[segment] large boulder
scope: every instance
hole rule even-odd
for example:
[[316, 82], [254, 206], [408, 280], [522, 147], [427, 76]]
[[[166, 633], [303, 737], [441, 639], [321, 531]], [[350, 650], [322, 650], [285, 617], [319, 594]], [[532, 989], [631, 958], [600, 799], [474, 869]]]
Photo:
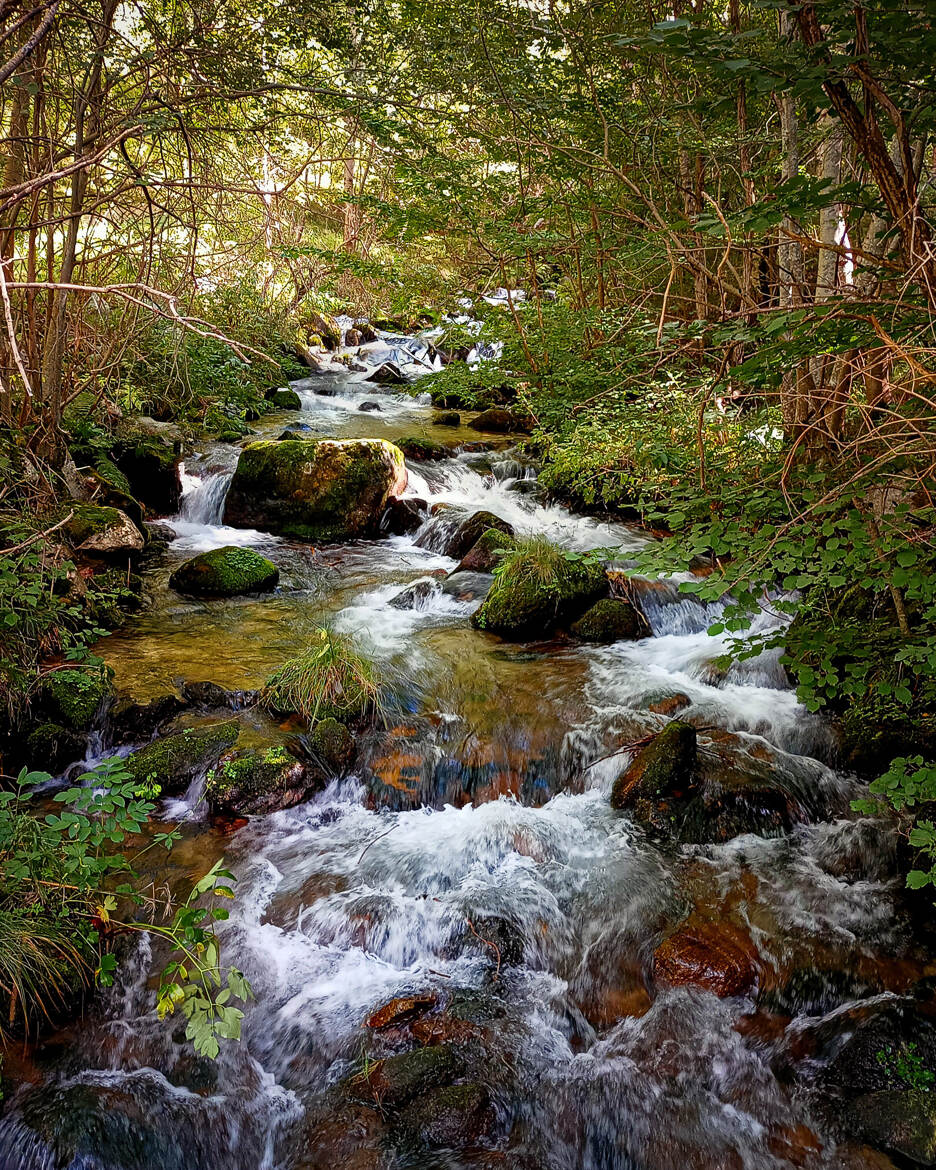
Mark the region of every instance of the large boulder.
[[596, 562], [567, 560], [544, 545], [513, 550], [502, 571], [498, 572], [484, 601], [471, 617], [473, 627], [492, 632], [510, 640], [519, 640], [548, 634], [558, 622], [573, 619], [608, 590], [608, 582], [604, 568]]
[[639, 639], [648, 633], [647, 623], [635, 606], [626, 600], [615, 598], [605, 598], [598, 601], [570, 626], [570, 632], [577, 638], [583, 641], [600, 644], [610, 644], [618, 641]]
[[272, 562], [252, 549], [233, 546], [226, 546], [199, 554], [180, 565], [170, 576], [169, 585], [178, 592], [200, 597], [226, 597], [249, 593], [269, 591], [275, 587], [279, 579], [279, 570]]
[[206, 776], [205, 793], [208, 806], [213, 813], [239, 816], [248, 815], [262, 815], [290, 807], [302, 801], [315, 782], [315, 777], [303, 763], [290, 754], [284, 746], [276, 746], [261, 750], [248, 750], [224, 757]]
[[143, 549], [145, 541], [142, 532], [125, 512], [115, 507], [83, 503], [72, 503], [65, 515], [71, 514], [62, 527], [62, 532], [79, 556], [94, 560], [115, 561], [137, 556]]
[[188, 728], [158, 739], [129, 755], [126, 760], [126, 766], [132, 777], [137, 783], [157, 783], [164, 793], [174, 794], [183, 792], [194, 779], [216, 765], [224, 752], [232, 748], [239, 734], [239, 725], [234, 719], [223, 722]]
[[182, 455], [182, 432], [172, 423], [158, 421], [146, 416], [122, 419], [118, 426], [112, 451], [114, 461], [129, 483], [133, 496], [149, 509], [166, 514], [176, 512], [181, 496], [180, 466]]
[[278, 388], [268, 395], [269, 399], [276, 408], [280, 410], [300, 410], [302, 406], [301, 398], [295, 390], [288, 388]]
[[384, 440], [315, 441], [298, 439], [250, 443], [242, 452], [225, 501], [224, 523], [238, 527], [255, 527], [298, 539], [316, 541], [339, 541], [376, 535], [387, 500], [402, 493], [406, 485], [405, 461], [401, 450]]

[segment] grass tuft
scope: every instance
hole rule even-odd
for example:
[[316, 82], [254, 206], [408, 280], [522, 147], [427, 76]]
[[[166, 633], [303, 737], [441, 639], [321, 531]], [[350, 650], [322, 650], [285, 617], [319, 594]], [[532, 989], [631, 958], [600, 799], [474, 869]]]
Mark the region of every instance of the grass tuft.
[[310, 647], [285, 663], [268, 679], [261, 693], [261, 703], [272, 711], [297, 713], [312, 724], [321, 719], [331, 717], [343, 722], [349, 722], [382, 711], [382, 685], [372, 662], [355, 649], [349, 639], [322, 626]]

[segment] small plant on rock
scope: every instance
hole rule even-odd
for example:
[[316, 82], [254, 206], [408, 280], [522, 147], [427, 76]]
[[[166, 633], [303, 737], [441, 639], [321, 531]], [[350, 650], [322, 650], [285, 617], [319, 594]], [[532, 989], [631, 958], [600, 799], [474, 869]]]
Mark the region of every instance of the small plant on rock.
[[291, 712], [304, 717], [310, 724], [330, 716], [346, 723], [382, 710], [382, 688], [372, 663], [353, 647], [349, 639], [321, 626], [312, 644], [305, 651], [284, 663], [268, 680], [261, 693], [261, 701], [268, 709], [279, 712]]

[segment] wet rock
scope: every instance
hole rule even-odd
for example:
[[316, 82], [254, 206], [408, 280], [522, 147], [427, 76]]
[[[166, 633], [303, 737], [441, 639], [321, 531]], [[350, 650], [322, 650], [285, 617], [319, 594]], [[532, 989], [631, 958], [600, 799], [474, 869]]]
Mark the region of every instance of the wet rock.
[[432, 1088], [449, 1084], [464, 1072], [464, 1060], [454, 1048], [446, 1045], [434, 1045], [386, 1058], [371, 1068], [353, 1089], [358, 1095], [362, 1092], [380, 1102], [383, 1108], [399, 1108]]
[[618, 598], [603, 598], [597, 602], [570, 626], [570, 632], [578, 639], [591, 643], [608, 644], [624, 640], [634, 640], [646, 636], [648, 632], [647, 623], [636, 607], [629, 602]]
[[521, 927], [506, 917], [501, 916], [485, 915], [472, 917], [463, 941], [470, 949], [480, 951], [498, 972], [506, 967], [517, 966], [523, 962], [525, 947], [525, 938]]
[[793, 1017], [799, 1015], [820, 1016], [847, 1002], [857, 1000], [877, 992], [881, 988], [871, 986], [868, 981], [851, 971], [819, 969], [813, 966], [799, 967], [788, 973], [779, 986], [765, 988], [758, 998], [758, 1007], [774, 1015]]
[[279, 388], [269, 395], [269, 400], [277, 410], [300, 410], [302, 407], [302, 402], [298, 393], [294, 390], [287, 388]]
[[664, 697], [648, 704], [648, 710], [653, 713], [665, 716], [670, 718], [682, 710], [691, 705], [691, 700], [688, 695], [678, 692], [672, 695]]
[[112, 460], [102, 456], [95, 463], [93, 470], [89, 472], [87, 481], [94, 503], [115, 507], [129, 515], [134, 524], [144, 532], [144, 509], [140, 503], [133, 495], [129, 481]]
[[446, 594], [454, 597], [461, 601], [469, 601], [483, 599], [490, 590], [492, 582], [492, 576], [487, 573], [467, 571], [455, 571], [445, 578], [442, 584], [442, 591]]
[[358, 333], [361, 339], [361, 344], [367, 344], [377, 340], [377, 333], [373, 324], [366, 319], [358, 319], [354, 321], [354, 328]]
[[381, 385], [404, 385], [409, 382], [396, 363], [389, 361], [382, 364], [367, 377], [366, 381]]
[[344, 774], [350, 767], [356, 755], [356, 746], [353, 735], [347, 727], [335, 718], [329, 717], [317, 721], [307, 740], [310, 753], [315, 761], [323, 766], [330, 774], [337, 775]]
[[[465, 556], [487, 530], [492, 529], [511, 537], [515, 534], [512, 525], [489, 511], [479, 511], [459, 522], [447, 533], [441, 551], [447, 556], [460, 559]], [[446, 515], [443, 510], [439, 515]]]
[[398, 1120], [398, 1127], [410, 1136], [432, 1147], [459, 1148], [472, 1145], [488, 1134], [493, 1124], [494, 1116], [487, 1089], [479, 1083], [466, 1083], [431, 1089], [403, 1110]]
[[183, 438], [181, 430], [173, 424], [159, 421], [145, 416], [122, 419], [117, 428], [112, 452], [114, 461], [129, 483], [133, 496], [147, 507], [159, 513], [170, 514], [177, 511], [181, 493], [180, 468]]
[[303, 439], [313, 432], [313, 428], [308, 424], [296, 423], [290, 425], [281, 432], [277, 438], [277, 441], [283, 441], [293, 439]]
[[385, 440], [351, 440], [335, 441], [291, 440], [279, 442], [259, 442], [248, 445], [241, 453], [225, 502], [224, 523], [239, 527], [254, 527], [303, 540], [343, 541], [376, 534], [388, 499], [402, 494], [407, 482], [403, 452]]
[[147, 545], [161, 546], [166, 547], [175, 540], [176, 536], [175, 530], [168, 523], [156, 521], [146, 523], [143, 530]]
[[44, 677], [37, 695], [37, 706], [51, 721], [60, 724], [72, 731], [87, 733], [100, 719], [106, 705], [113, 696], [112, 673], [74, 669], [55, 670]]
[[86, 743], [85, 736], [80, 733], [56, 723], [46, 722], [32, 729], [26, 737], [24, 758], [31, 770], [45, 771], [56, 776], [69, 764], [84, 757]]
[[395, 998], [373, 1013], [366, 1021], [366, 1026], [373, 1029], [381, 1029], [409, 1023], [427, 1011], [437, 1006], [438, 998], [433, 992]]
[[74, 503], [67, 508], [72, 514], [62, 528], [62, 532], [79, 556], [96, 560], [125, 560], [142, 552], [145, 543], [143, 534], [126, 513], [117, 508], [90, 504]]
[[432, 418], [433, 424], [438, 426], [453, 427], [457, 427], [461, 425], [461, 415], [456, 411], [441, 411], [434, 414]]
[[432, 440], [417, 436], [407, 436], [397, 441], [397, 445], [403, 452], [406, 458], [415, 462], [425, 462], [442, 460], [451, 457], [451, 451], [443, 445]]
[[759, 969], [756, 952], [748, 936], [728, 922], [716, 923], [689, 921], [661, 944], [653, 954], [653, 972], [656, 982], [666, 986], [696, 986], [712, 992], [719, 997], [744, 995], [757, 984]]
[[407, 498], [403, 499], [394, 497], [389, 500], [381, 521], [381, 530], [394, 535], [408, 535], [418, 530], [426, 520], [427, 508], [426, 501], [414, 498]]
[[344, 344], [349, 347], [357, 347], [361, 345], [363, 340], [361, 332], [357, 329], [352, 327], [345, 331]]
[[428, 602], [441, 592], [441, 584], [432, 577], [426, 577], [415, 581], [390, 600], [389, 605], [394, 608], [402, 610], [416, 610], [426, 608]]
[[928, 1091], [905, 1089], [883, 1091], [863, 1095], [849, 1104], [843, 1118], [845, 1129], [850, 1135], [920, 1166], [936, 1166], [936, 1094]]
[[212, 681], [184, 681], [180, 688], [185, 699], [190, 705], [209, 710], [241, 710], [253, 703], [257, 697], [257, 691], [230, 690]]
[[169, 578], [170, 587], [181, 593], [199, 597], [229, 597], [241, 594], [271, 591], [279, 581], [279, 569], [269, 560], [252, 549], [238, 546], [226, 546], [198, 554], [178, 567]]
[[492, 572], [500, 558], [499, 554], [515, 546], [515, 540], [513, 536], [498, 528], [487, 528], [465, 554], [454, 572]]
[[175, 692], [167, 692], [144, 703], [138, 702], [127, 696], [118, 697], [109, 713], [108, 722], [114, 743], [120, 744], [140, 741], [150, 736], [176, 718], [187, 705]]
[[[560, 558], [546, 564], [531, 564], [529, 572], [523, 560], [511, 557], [510, 568], [496, 577], [482, 605], [472, 614], [471, 623], [475, 628], [495, 633], [509, 640], [518, 640], [547, 636], [558, 622], [572, 619], [608, 591], [608, 581], [602, 565], [589, 562], [572, 562]], [[540, 555], [534, 551], [529, 554], [531, 563]]]
[[616, 809], [628, 808], [644, 802], [652, 803], [681, 794], [691, 785], [697, 754], [697, 733], [693, 726], [672, 720], [648, 743], [641, 747], [632, 761], [614, 783], [611, 795], [611, 806]]
[[370, 401], [364, 401], [358, 406], [358, 410], [362, 412], [381, 412], [382, 408], [378, 402]]
[[195, 778], [217, 764], [224, 752], [233, 747], [239, 733], [239, 725], [233, 719], [224, 722], [188, 728], [171, 735], [162, 737], [130, 754], [125, 765], [137, 783], [153, 782], [159, 785], [164, 794], [181, 794]]
[[480, 413], [468, 425], [473, 429], [488, 433], [505, 433], [520, 432], [529, 433], [532, 429], [532, 420], [527, 416], [521, 415], [509, 409], [498, 407], [492, 407]]
[[205, 793], [207, 804], [212, 813], [238, 816], [263, 815], [291, 807], [301, 802], [316, 782], [312, 773], [282, 745], [261, 750], [249, 750], [226, 756], [206, 774]]

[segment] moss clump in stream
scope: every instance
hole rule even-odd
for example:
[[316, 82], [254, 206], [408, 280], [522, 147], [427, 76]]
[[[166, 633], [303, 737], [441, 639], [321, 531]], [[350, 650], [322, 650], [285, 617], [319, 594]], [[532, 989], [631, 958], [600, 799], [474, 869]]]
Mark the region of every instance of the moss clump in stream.
[[161, 738], [129, 755], [126, 764], [134, 780], [140, 783], [154, 783], [159, 785], [163, 792], [174, 793], [183, 791], [196, 776], [217, 764], [222, 754], [234, 745], [239, 733], [239, 725], [234, 719], [225, 722], [190, 728]]
[[570, 632], [577, 638], [590, 643], [607, 644], [623, 640], [633, 640], [643, 637], [649, 632], [640, 612], [630, 602], [617, 598], [604, 598], [595, 603], [577, 620], [570, 626]]
[[247, 593], [267, 591], [275, 587], [279, 579], [279, 571], [275, 564], [252, 549], [232, 545], [199, 554], [184, 563], [172, 573], [169, 583], [172, 588], [182, 593], [203, 597], [227, 597]]
[[269, 813], [298, 803], [306, 794], [315, 779], [313, 774], [283, 746], [279, 745], [259, 751], [244, 751], [224, 759], [207, 774], [205, 793], [209, 808], [216, 814], [239, 815], [257, 815]]
[[54, 671], [43, 680], [38, 696], [41, 709], [50, 716], [50, 721], [60, 724], [73, 731], [86, 732], [91, 729], [97, 715], [112, 692], [112, 672], [103, 673], [74, 669]]
[[648, 743], [639, 750], [631, 763], [613, 784], [610, 803], [613, 808], [620, 809], [641, 802], [654, 802], [688, 789], [691, 784], [697, 756], [697, 734], [694, 726], [675, 720], [670, 722]]
[[549, 633], [558, 621], [569, 619], [608, 591], [608, 581], [604, 568], [599, 563], [588, 561], [573, 561], [566, 558], [561, 549], [540, 538], [519, 542], [502, 557], [492, 586], [484, 602], [471, 618], [474, 628], [487, 630], [515, 640]]

